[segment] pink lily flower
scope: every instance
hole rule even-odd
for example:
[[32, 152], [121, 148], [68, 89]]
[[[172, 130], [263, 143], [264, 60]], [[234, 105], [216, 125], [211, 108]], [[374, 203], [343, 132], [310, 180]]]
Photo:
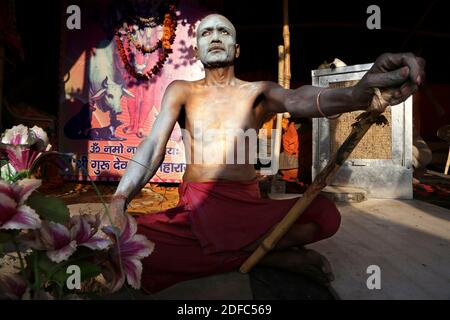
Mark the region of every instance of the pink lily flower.
[[71, 234], [71, 238], [75, 240], [79, 246], [84, 246], [89, 248], [93, 250], [102, 250], [108, 248], [111, 244], [110, 239], [104, 237], [100, 232], [99, 228], [101, 220], [100, 219], [100, 215], [92, 215], [84, 214], [80, 215], [72, 216], [70, 222], [71, 227], [70, 230]]
[[28, 300], [32, 299], [43, 300], [54, 300], [54, 297], [49, 293], [41, 289], [37, 292], [34, 292], [32, 297], [30, 288], [27, 284], [25, 280], [18, 274], [7, 274], [3, 275], [0, 275], [0, 299], [19, 300]]
[[30, 129], [23, 125], [19, 125], [6, 130], [2, 135], [0, 145], [0, 151], [6, 153], [11, 164], [17, 173], [30, 168], [35, 160], [42, 152], [50, 150], [51, 146], [47, 135], [44, 130], [36, 126]]
[[142, 264], [141, 260], [151, 254], [154, 248], [154, 243], [148, 240], [145, 236], [136, 234], [137, 230], [137, 223], [131, 216], [127, 215], [127, 220], [123, 229], [116, 238], [116, 234], [111, 226], [105, 227], [102, 230], [115, 241], [115, 244], [112, 251], [112, 283], [111, 288], [112, 292], [119, 290], [123, 285], [126, 279], [128, 284], [136, 289], [140, 289], [142, 272]]
[[41, 229], [35, 231], [34, 238], [31, 242], [28, 242], [31, 248], [39, 250], [46, 250], [46, 253], [49, 259], [57, 263], [67, 260], [76, 250], [77, 245], [75, 240], [72, 240], [69, 229], [65, 226], [61, 224], [53, 222], [43, 221]]
[[41, 221], [38, 214], [30, 207], [24, 204], [31, 193], [41, 185], [41, 180], [33, 179], [24, 179], [12, 184], [9, 184], [3, 181], [0, 181], [0, 229], [38, 229], [41, 225]]
[[0, 275], [0, 299], [20, 300], [25, 299], [30, 299], [30, 290], [25, 281], [22, 277], [17, 274], [11, 274], [7, 275]]
[[109, 239], [100, 236], [99, 228], [100, 220], [99, 216], [88, 215], [72, 216], [67, 227], [59, 223], [43, 221], [41, 229], [35, 231], [32, 236], [24, 240], [24, 243], [37, 250], [46, 250], [48, 258], [52, 261], [58, 263], [67, 260], [76, 250], [78, 246], [85, 246], [93, 250], [102, 250], [108, 248], [111, 243]]

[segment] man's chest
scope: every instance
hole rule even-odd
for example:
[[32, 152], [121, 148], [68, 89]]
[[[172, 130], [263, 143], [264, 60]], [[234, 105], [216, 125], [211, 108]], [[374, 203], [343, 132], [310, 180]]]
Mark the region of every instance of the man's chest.
[[193, 129], [200, 126], [206, 129], [217, 129], [221, 130], [234, 129], [243, 129], [256, 128], [258, 121], [257, 99], [259, 94], [258, 91], [252, 88], [245, 87], [243, 88], [207, 88], [202, 90], [198, 90], [188, 97], [185, 107], [186, 117], [186, 127]]

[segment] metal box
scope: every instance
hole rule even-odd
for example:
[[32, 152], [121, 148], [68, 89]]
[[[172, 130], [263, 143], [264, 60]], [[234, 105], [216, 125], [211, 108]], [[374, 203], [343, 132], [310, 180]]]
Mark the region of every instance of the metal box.
[[[338, 172], [330, 185], [360, 188], [366, 190], [368, 198], [412, 199], [413, 195], [412, 186], [412, 96], [400, 105], [390, 107], [386, 110], [385, 115], [389, 122], [388, 126], [383, 128], [374, 125], [369, 131]], [[313, 157], [312, 171], [313, 179], [326, 165], [335, 151], [342, 143], [350, 131], [351, 125], [360, 111], [345, 114], [335, 121], [324, 118], [313, 118]], [[356, 84], [370, 68], [373, 64], [363, 64], [332, 69], [312, 70], [312, 85], [320, 87], [346, 87]]]

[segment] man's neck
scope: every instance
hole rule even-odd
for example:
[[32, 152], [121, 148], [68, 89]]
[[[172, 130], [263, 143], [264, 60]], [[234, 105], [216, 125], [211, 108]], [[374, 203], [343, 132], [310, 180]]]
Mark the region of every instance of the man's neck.
[[236, 83], [236, 80], [234, 72], [234, 66], [225, 66], [227, 67], [209, 68], [205, 68], [205, 82], [207, 86], [219, 86], [232, 85]]

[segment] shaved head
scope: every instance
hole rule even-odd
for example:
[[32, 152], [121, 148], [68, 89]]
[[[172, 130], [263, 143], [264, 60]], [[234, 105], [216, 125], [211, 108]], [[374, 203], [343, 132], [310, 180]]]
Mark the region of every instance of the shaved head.
[[239, 45], [236, 44], [236, 30], [232, 23], [225, 17], [219, 14], [211, 14], [202, 19], [198, 27], [196, 36], [197, 40], [197, 55], [205, 67], [221, 67], [233, 64], [235, 58], [239, 57]]
[[211, 22], [216, 23], [220, 21], [220, 22], [229, 27], [233, 34], [234, 38], [235, 41], [236, 39], [236, 31], [234, 26], [229, 19], [222, 15], [218, 14], [210, 14], [208, 15], [202, 19], [197, 29], [197, 40], [198, 42], [199, 31], [207, 25], [211, 23]]

